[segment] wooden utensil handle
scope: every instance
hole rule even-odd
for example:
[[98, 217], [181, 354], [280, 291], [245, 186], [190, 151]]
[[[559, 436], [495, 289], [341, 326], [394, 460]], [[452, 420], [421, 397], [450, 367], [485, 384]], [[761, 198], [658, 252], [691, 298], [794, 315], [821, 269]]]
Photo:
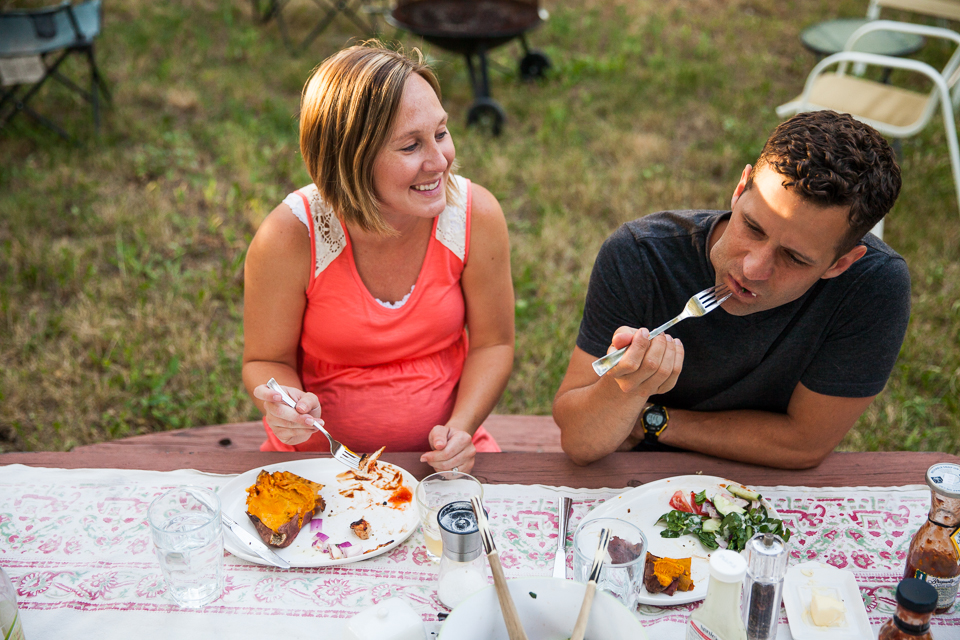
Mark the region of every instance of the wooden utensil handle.
[[529, 640], [520, 622], [518, 613], [508, 587], [507, 582], [499, 557], [498, 551], [495, 549], [487, 555], [494, 581], [495, 587], [508, 634], [510, 640]]
[[585, 594], [570, 640], [583, 640], [589, 618], [592, 605], [596, 590], [596, 582], [590, 580], [586, 586]]

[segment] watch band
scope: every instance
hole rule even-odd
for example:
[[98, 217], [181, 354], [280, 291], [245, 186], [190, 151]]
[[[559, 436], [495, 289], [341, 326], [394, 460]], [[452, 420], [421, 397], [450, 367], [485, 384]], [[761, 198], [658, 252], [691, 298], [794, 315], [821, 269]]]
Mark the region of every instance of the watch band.
[[643, 426], [645, 435], [645, 441], [653, 443], [658, 442], [659, 436], [665, 431], [669, 424], [669, 414], [667, 410], [663, 405], [653, 404], [644, 409], [641, 415], [641, 422]]

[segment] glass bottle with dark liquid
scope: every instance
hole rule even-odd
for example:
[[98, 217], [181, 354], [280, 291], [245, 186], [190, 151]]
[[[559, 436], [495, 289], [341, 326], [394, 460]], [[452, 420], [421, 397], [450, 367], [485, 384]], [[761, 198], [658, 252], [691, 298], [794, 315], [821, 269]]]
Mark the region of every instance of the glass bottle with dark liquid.
[[933, 640], [929, 622], [938, 601], [938, 593], [929, 583], [913, 578], [906, 578], [900, 582], [896, 590], [897, 610], [893, 617], [884, 624], [879, 631], [878, 640]]
[[914, 535], [909, 548], [904, 578], [917, 578], [925, 581], [935, 588], [938, 593], [936, 613], [944, 613], [953, 605], [960, 585], [960, 465], [943, 463], [932, 466], [927, 472], [926, 481], [931, 490], [931, 506], [927, 520]]

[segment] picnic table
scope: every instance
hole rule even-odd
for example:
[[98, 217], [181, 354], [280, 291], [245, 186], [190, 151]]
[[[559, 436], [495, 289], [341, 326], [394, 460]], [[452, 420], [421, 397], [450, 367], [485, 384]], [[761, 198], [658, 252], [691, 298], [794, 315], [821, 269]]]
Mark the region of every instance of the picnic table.
[[[180, 610], [166, 595], [145, 519], [146, 505], [167, 486], [190, 483], [217, 489], [239, 473], [270, 464], [313, 457], [318, 454], [179, 450], [169, 444], [123, 449], [1, 454], [0, 464], [0, 561], [18, 588], [25, 633], [32, 640], [59, 637], [139, 638], [338, 637], [350, 616], [388, 597], [401, 597], [419, 613], [431, 633], [439, 631], [438, 615], [446, 611], [435, 595], [437, 566], [428, 559], [419, 530], [389, 553], [357, 563], [325, 568], [281, 570], [249, 563], [230, 556], [225, 559], [226, 585], [223, 597], [199, 611]], [[551, 574], [559, 492], [575, 499], [567, 550], [569, 568], [573, 527], [594, 507], [628, 489], [666, 477], [702, 473], [757, 486], [792, 528], [791, 564], [815, 559], [854, 573], [874, 632], [894, 611], [893, 589], [900, 579], [910, 538], [926, 517], [930, 493], [923, 483], [925, 470], [935, 462], [960, 462], [956, 456], [937, 453], [834, 453], [816, 470], [787, 471], [725, 461], [690, 453], [617, 453], [586, 467], [575, 466], [562, 453], [479, 453], [473, 474], [485, 484], [485, 500], [508, 578]], [[696, 604], [661, 608], [644, 605], [638, 614], [651, 638], [684, 638], [684, 621]], [[960, 637], [960, 607], [956, 606], [932, 619], [935, 638]], [[392, 453], [383, 458], [421, 478], [433, 471], [414, 453]], [[791, 638], [784, 616], [777, 637]]]

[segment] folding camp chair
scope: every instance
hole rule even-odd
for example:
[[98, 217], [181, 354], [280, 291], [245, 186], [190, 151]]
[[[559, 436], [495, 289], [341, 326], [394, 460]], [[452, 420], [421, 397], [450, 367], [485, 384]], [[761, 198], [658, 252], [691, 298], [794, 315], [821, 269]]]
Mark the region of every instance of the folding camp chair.
[[[92, 105], [95, 128], [99, 133], [100, 119], [100, 92], [110, 101], [111, 96], [96, 64], [94, 53], [94, 41], [101, 31], [101, 0], [91, 0], [74, 6], [67, 2], [57, 6], [34, 10], [0, 12], [0, 77], [3, 92], [0, 96], [0, 130], [17, 114], [22, 111], [68, 140], [73, 139], [65, 130], [30, 107], [28, 103], [51, 77], [77, 93]], [[81, 54], [87, 58], [90, 70], [90, 91], [83, 88], [59, 72], [61, 65], [71, 53]]]
[[313, 28], [299, 43], [295, 42], [289, 31], [285, 11], [290, 0], [251, 0], [255, 18], [262, 22], [268, 22], [271, 18], [275, 19], [285, 44], [292, 53], [297, 54], [305, 50], [333, 21], [340, 13], [351, 21], [365, 34], [375, 34], [378, 30], [376, 16], [386, 14], [388, 10], [383, 0], [312, 0], [323, 13]]

